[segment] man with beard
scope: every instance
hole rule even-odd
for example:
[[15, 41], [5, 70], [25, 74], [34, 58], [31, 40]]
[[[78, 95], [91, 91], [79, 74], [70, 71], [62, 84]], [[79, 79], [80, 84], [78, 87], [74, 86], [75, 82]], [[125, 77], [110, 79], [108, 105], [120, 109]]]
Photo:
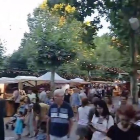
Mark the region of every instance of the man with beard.
[[124, 106], [122, 106], [122, 107], [118, 109], [117, 114], [118, 112], [118, 116], [120, 120], [120, 122], [119, 123], [111, 127], [107, 133], [107, 137], [106, 140], [140, 140], [140, 127], [134, 124], [133, 121], [136, 115], [136, 111], [132, 105], [128, 105], [128, 104]]

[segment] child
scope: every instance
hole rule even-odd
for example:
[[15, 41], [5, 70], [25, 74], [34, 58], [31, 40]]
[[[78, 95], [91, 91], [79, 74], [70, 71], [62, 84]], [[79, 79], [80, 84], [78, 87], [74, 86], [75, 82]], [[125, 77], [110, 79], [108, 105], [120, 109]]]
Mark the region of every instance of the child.
[[31, 104], [28, 106], [28, 110], [26, 118], [26, 123], [28, 131], [29, 133], [25, 136], [29, 136], [29, 138], [35, 137], [34, 136], [34, 124], [35, 120], [33, 110], [33, 104]]
[[[18, 110], [16, 114], [14, 116], [10, 117], [10, 119], [6, 124], [6, 129], [8, 129], [10, 124], [13, 124], [11, 126], [13, 131], [15, 127], [14, 126], [15, 121], [16, 123], [17, 118], [19, 115], [18, 111], [19, 112], [21, 112], [23, 117], [24, 115], [25, 117], [26, 112], [27, 113], [25, 105], [21, 105]], [[23, 127], [24, 129], [24, 124]]]
[[23, 132], [23, 123], [24, 121], [23, 112], [19, 111], [18, 114], [15, 127], [15, 132], [17, 135], [17, 140], [20, 140], [21, 139], [21, 135]]
[[40, 125], [40, 127], [37, 135], [35, 139], [36, 140], [47, 140], [46, 131], [46, 122], [42, 122]]

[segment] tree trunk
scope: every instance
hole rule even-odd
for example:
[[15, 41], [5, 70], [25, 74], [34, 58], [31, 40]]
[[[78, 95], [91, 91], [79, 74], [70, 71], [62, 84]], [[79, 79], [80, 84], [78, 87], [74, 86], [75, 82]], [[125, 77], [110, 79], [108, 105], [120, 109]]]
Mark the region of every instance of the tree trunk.
[[50, 84], [51, 88], [51, 96], [53, 96], [53, 93], [55, 89], [55, 70], [54, 66], [51, 70], [51, 86]]
[[88, 79], [90, 82], [91, 78], [91, 73], [89, 69], [88, 71]]
[[131, 81], [131, 92], [133, 104], [137, 104], [138, 103], [138, 99], [137, 86], [137, 67], [136, 56], [136, 52], [135, 37], [135, 32], [133, 31], [131, 32], [130, 41], [130, 47], [131, 61], [132, 73], [130, 81]]

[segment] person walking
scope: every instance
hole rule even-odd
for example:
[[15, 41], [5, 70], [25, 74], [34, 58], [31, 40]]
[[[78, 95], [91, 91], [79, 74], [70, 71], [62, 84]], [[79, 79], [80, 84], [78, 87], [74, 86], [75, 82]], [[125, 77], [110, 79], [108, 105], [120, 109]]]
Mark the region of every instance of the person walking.
[[18, 114], [18, 116], [16, 122], [15, 128], [15, 132], [17, 136], [17, 139], [15, 140], [20, 140], [21, 138], [21, 136], [23, 132], [23, 129], [24, 125], [23, 127], [24, 121], [24, 117], [23, 112], [19, 111]]
[[108, 107], [109, 111], [113, 118], [115, 118], [115, 115], [116, 109], [113, 103], [112, 98], [110, 95], [105, 95], [104, 100], [106, 103]]
[[37, 103], [33, 104], [33, 111], [35, 119], [35, 129], [36, 133], [35, 136], [37, 133], [39, 125], [40, 127], [41, 122], [42, 122], [46, 121], [48, 112], [49, 110], [49, 105], [48, 105], [44, 103]]
[[65, 102], [70, 103], [70, 98], [71, 96], [68, 90], [70, 89], [66, 89], [65, 91], [64, 100]]
[[[129, 104], [128, 101], [128, 96], [126, 94], [122, 94], [120, 97], [120, 99], [118, 107], [116, 107], [116, 110], [121, 107], [125, 106], [125, 105]], [[115, 113], [115, 123], [118, 124], [119, 122], [120, 121], [117, 113]]]
[[73, 116], [74, 117], [72, 109], [70, 105], [64, 101], [64, 90], [62, 89], [58, 89], [54, 91], [54, 104], [51, 105], [48, 113], [47, 126], [47, 140], [68, 140], [66, 139], [70, 137], [70, 135], [73, 121], [72, 120]]
[[46, 102], [47, 94], [44, 88], [40, 88], [40, 95], [39, 96], [40, 102], [45, 103]]
[[133, 106], [128, 104], [127, 105], [120, 107], [117, 111], [120, 121], [117, 125], [112, 125], [114, 126], [110, 127], [109, 131], [107, 132], [107, 136], [105, 140], [140, 140], [140, 127], [133, 123], [133, 121], [136, 115], [136, 112]]
[[[96, 103], [101, 100], [100, 98], [96, 97], [95, 96], [92, 100], [92, 104], [91, 102], [92, 106], [90, 104], [91, 108], [88, 115], [88, 119], [89, 125], [91, 123], [93, 116], [95, 112]], [[91, 140], [93, 133], [89, 127], [88, 132], [88, 133], [86, 137], [86, 140]]]
[[29, 133], [25, 136], [29, 136], [29, 138], [35, 137], [34, 136], [34, 129], [35, 131], [34, 127], [35, 121], [33, 110], [33, 104], [30, 104], [28, 107], [28, 111], [26, 117], [26, 124], [28, 132]]
[[83, 100], [81, 99], [87, 98], [87, 96], [84, 89], [82, 88], [81, 88], [79, 96], [80, 96], [81, 101]]
[[73, 90], [73, 94], [71, 96], [71, 105], [74, 112], [74, 116], [73, 121], [76, 121], [76, 116], [78, 107], [81, 105], [81, 100], [79, 94], [79, 89], [75, 88]]
[[79, 137], [79, 140], [84, 140], [88, 133], [88, 124], [89, 120], [88, 122], [88, 117], [91, 107], [89, 105], [88, 100], [89, 99], [85, 98], [83, 99], [82, 100], [82, 107], [79, 107], [78, 110], [78, 124], [76, 133]]
[[32, 89], [28, 89], [28, 94], [27, 95], [29, 98], [31, 102], [32, 103], [36, 103], [36, 95], [37, 94], [33, 93]]
[[20, 97], [21, 99], [20, 93], [17, 87], [14, 88], [13, 97], [12, 98], [14, 99], [15, 105], [15, 111], [16, 113], [20, 105]]
[[114, 125], [114, 121], [112, 117], [109, 112], [108, 108], [106, 104], [103, 100], [101, 100], [96, 103], [96, 107], [95, 114], [94, 114], [90, 125], [89, 126], [93, 132], [92, 139], [90, 140], [104, 140], [106, 136], [106, 134], [109, 128], [113, 125]]

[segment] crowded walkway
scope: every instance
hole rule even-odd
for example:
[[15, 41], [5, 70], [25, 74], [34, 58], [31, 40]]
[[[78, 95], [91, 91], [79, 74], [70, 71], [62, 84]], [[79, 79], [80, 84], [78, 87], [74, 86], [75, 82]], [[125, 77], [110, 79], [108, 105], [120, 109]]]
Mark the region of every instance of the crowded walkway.
[[[75, 87], [70, 90], [56, 89], [53, 94], [53, 98], [49, 96], [49, 91], [46, 91], [45, 88], [40, 88], [40, 91], [33, 89], [29, 88], [26, 92], [27, 92], [27, 96], [22, 97], [22, 101], [17, 109], [17, 113], [16, 120], [12, 122], [13, 117], [9, 118], [5, 118], [5, 127], [6, 125], [5, 132], [6, 140], [25, 140], [29, 139], [34, 140], [61, 140], [59, 139], [68, 140], [66, 139], [73, 140], [117, 140], [114, 137], [115, 131], [112, 127], [116, 124], [121, 127], [130, 125], [130, 122], [137, 125], [139, 123], [135, 123], [140, 119], [132, 105], [131, 100], [129, 94], [127, 90], [122, 91], [121, 96], [114, 96], [112, 91], [114, 91], [109, 87], [92, 87], [87, 94], [84, 88], [79, 88]], [[20, 93], [17, 88], [13, 94], [12, 98], [16, 98], [17, 96], [21, 98]], [[137, 127], [135, 131], [139, 131], [135, 134], [130, 134], [137, 139], [140, 135], [140, 128]], [[11, 121], [14, 127], [11, 131]], [[124, 139], [127, 136], [123, 136]], [[119, 137], [120, 140], [123, 138]], [[17, 101], [16, 104], [17, 107]]]

